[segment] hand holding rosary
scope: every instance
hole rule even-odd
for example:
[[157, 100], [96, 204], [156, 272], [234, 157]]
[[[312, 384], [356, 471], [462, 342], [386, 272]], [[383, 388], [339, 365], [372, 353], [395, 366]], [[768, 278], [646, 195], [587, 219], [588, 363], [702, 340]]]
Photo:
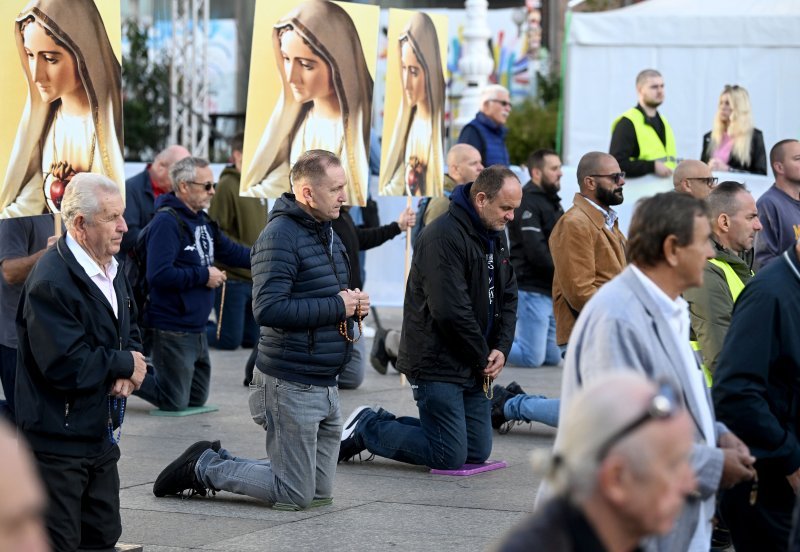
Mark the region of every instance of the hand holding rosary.
[[363, 334], [363, 320], [369, 311], [369, 299], [366, 294], [357, 289], [355, 290], [344, 290], [340, 293], [345, 300], [346, 312], [348, 303], [347, 298], [351, 293], [355, 293], [357, 296], [353, 315], [356, 319], [356, 321], [359, 332], [357, 337], [354, 332], [353, 338], [348, 335], [348, 324], [346, 319], [338, 323], [338, 329], [340, 334], [347, 341], [354, 344], [358, 341]]

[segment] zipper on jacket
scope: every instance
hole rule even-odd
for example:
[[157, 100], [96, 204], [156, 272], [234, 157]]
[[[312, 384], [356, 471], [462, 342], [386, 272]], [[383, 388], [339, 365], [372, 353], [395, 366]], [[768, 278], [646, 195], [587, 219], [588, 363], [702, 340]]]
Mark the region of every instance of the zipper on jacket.
[[310, 329], [308, 331], [308, 353], [313, 355], [313, 351], [315, 343], [315, 337], [314, 330]]
[[65, 409], [64, 413], [65, 423], [65, 428], [69, 428], [69, 411], [70, 407], [68, 399], [65, 399]]

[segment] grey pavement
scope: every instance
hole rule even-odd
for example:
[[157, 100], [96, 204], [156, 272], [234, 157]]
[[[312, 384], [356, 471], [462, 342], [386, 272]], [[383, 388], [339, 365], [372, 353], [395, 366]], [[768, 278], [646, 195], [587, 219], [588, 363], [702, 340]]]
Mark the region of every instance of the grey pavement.
[[[180, 418], [150, 417], [148, 404], [135, 397], [129, 401], [122, 433], [120, 470], [123, 531], [121, 542], [142, 544], [148, 552], [173, 552], [191, 550], [239, 551], [326, 550], [362, 551], [389, 548], [400, 551], [459, 551], [484, 550], [531, 510], [539, 478], [533, 475], [528, 457], [534, 448], [550, 447], [556, 430], [540, 424], [516, 426], [508, 435], [495, 434], [492, 459], [507, 461], [509, 468], [469, 477], [448, 477], [428, 474], [428, 468], [411, 466], [384, 459], [340, 464], [337, 469], [333, 505], [300, 512], [275, 511], [253, 499], [224, 492], [208, 498], [155, 498], [151, 487], [160, 470], [195, 441], [220, 439], [225, 448], [240, 457], [265, 458], [265, 433], [251, 420], [247, 403], [248, 391], [242, 384], [244, 365], [250, 351], [240, 350], [227, 352], [212, 350], [212, 388], [209, 403], [219, 406], [218, 412]], [[400, 387], [400, 376], [391, 369], [384, 377], [368, 366], [365, 383], [357, 390], [340, 392], [343, 417], [359, 404], [380, 405], [399, 415], [418, 415], [409, 386]], [[504, 385], [515, 379], [529, 392], [557, 397], [562, 373], [559, 368], [522, 369], [506, 367], [497, 382]], [[399, 327], [400, 309], [380, 309], [381, 321], [385, 327]]]

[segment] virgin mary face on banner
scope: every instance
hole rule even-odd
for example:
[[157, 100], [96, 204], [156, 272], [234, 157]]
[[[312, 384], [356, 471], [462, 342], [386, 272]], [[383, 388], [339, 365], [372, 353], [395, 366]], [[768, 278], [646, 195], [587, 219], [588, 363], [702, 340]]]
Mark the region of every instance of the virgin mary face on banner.
[[273, 47], [282, 83], [281, 95], [266, 127], [244, 180], [242, 196], [274, 198], [290, 190], [288, 176], [291, 166], [302, 153], [311, 149], [321, 149], [333, 152], [342, 160], [348, 183], [348, 204], [365, 205], [368, 179], [368, 163], [373, 81], [369, 73], [359, 36], [352, 20], [343, 8], [325, 0], [310, 0], [301, 4], [275, 24], [273, 32]]
[[57, 212], [65, 189], [73, 175], [79, 172], [95, 172], [108, 176], [122, 187], [124, 183], [124, 165], [122, 153], [122, 118], [120, 66], [111, 46], [101, 16], [92, 0], [34, 0], [17, 16], [16, 41], [28, 87], [28, 97], [20, 122], [0, 198], [0, 218], [41, 214], [47, 210]]
[[442, 192], [443, 167], [442, 152], [445, 90], [437, 32], [429, 16], [420, 12], [413, 14], [398, 42], [402, 84], [404, 91], [387, 158], [387, 166], [381, 175], [381, 192], [385, 195], [441, 196]]

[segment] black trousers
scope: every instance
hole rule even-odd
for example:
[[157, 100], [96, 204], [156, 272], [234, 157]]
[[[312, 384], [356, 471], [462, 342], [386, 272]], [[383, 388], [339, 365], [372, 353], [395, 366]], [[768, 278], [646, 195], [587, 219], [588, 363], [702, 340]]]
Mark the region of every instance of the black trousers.
[[759, 479], [756, 504], [750, 505], [751, 482], [743, 482], [721, 493], [719, 507], [720, 514], [728, 526], [736, 552], [781, 552], [787, 550], [792, 521], [792, 512], [795, 500], [794, 494], [788, 481], [783, 476], [770, 476], [759, 471]]
[[81, 550], [112, 551], [122, 532], [119, 497], [120, 482], [117, 465], [120, 455], [119, 448], [115, 445], [104, 454], [91, 458], [79, 458], [35, 453], [40, 474], [48, 493], [49, 500], [46, 521], [53, 551], [66, 552]]

